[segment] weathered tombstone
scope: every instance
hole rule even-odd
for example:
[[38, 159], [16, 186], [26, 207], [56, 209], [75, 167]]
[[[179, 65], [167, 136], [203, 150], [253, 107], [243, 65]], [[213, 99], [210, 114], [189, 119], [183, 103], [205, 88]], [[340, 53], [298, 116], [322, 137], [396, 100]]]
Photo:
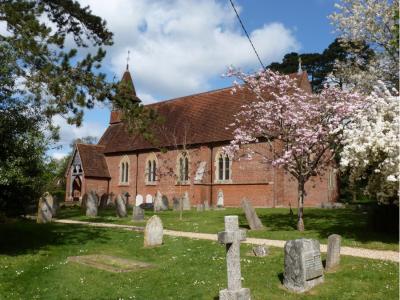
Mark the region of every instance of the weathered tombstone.
[[196, 208], [197, 212], [203, 212], [204, 210], [204, 204], [202, 203], [198, 203]]
[[182, 201], [183, 201], [183, 206], [182, 204], [183, 208], [181, 209], [186, 210], [191, 210], [191, 205], [188, 192], [186, 190], [185, 193], [184, 193]]
[[156, 212], [161, 210], [162, 202], [162, 196], [160, 192], [161, 191], [157, 191], [154, 201], [154, 211]]
[[147, 221], [144, 233], [144, 246], [147, 247], [158, 246], [162, 244], [163, 240], [163, 225], [161, 220], [158, 216], [154, 215]]
[[220, 189], [219, 188], [217, 195], [217, 207], [220, 208], [224, 206], [224, 198], [223, 191]]
[[147, 193], [145, 200], [146, 203], [153, 203], [153, 199], [152, 195], [148, 194]]
[[169, 201], [167, 196], [165, 195], [163, 195], [162, 198], [162, 203], [161, 210], [168, 210], [169, 208]]
[[144, 220], [144, 209], [143, 209], [139, 206], [134, 206], [133, 208], [133, 212], [132, 219], [135, 221], [140, 221]]
[[246, 240], [246, 232], [243, 230], [239, 230], [238, 216], [225, 216], [225, 232], [218, 232], [218, 241], [221, 243], [226, 245], [227, 259], [227, 269], [228, 289], [220, 290], [219, 295], [219, 300], [250, 300], [250, 290], [247, 288], [242, 288], [241, 283], [240, 253], [240, 242]]
[[286, 288], [292, 291], [300, 293], [304, 292], [321, 283], [324, 281], [323, 269], [320, 252], [320, 246], [318, 240], [308, 239], [302, 239], [290, 240], [285, 243], [284, 251], [285, 255], [284, 260], [284, 278], [283, 282]]
[[86, 205], [86, 216], [92, 217], [96, 217], [97, 216], [98, 208], [98, 199], [97, 195], [94, 191], [90, 191], [87, 198]]
[[100, 200], [99, 209], [106, 209], [107, 207], [109, 196], [107, 193], [105, 193], [101, 196]]
[[253, 254], [258, 257], [264, 257], [268, 255], [269, 254], [268, 247], [265, 245], [256, 245], [258, 246], [254, 246], [252, 249]]
[[53, 199], [50, 193], [46, 192], [42, 196], [39, 200], [38, 206], [37, 223], [44, 223], [51, 222], [52, 218], [52, 213]]
[[178, 198], [174, 197], [173, 198], [173, 209], [174, 211], [178, 211], [180, 208], [180, 202]]
[[333, 234], [328, 237], [327, 257], [326, 260], [326, 265], [325, 269], [328, 270], [332, 269], [338, 265], [339, 265], [340, 261], [340, 254], [341, 240], [341, 236], [336, 234]]
[[116, 199], [116, 212], [118, 217], [125, 217], [127, 216], [126, 205], [124, 200], [122, 196], [120, 195], [118, 195]]
[[107, 202], [107, 207], [113, 207], [115, 206], [114, 197], [115, 196], [113, 192], [112, 191], [109, 195]]
[[140, 194], [136, 195], [136, 197], [135, 202], [136, 206], [140, 206], [143, 202], [143, 196]]
[[247, 220], [251, 230], [254, 230], [263, 229], [264, 227], [257, 215], [255, 210], [251, 204], [248, 200], [244, 198], [241, 202], [242, 209], [243, 209]]
[[209, 211], [210, 209], [210, 207], [208, 201], [205, 201], [204, 204], [204, 209], [205, 211]]
[[85, 193], [82, 198], [81, 201], [81, 212], [84, 214], [86, 214], [86, 206], [88, 195], [89, 194]]

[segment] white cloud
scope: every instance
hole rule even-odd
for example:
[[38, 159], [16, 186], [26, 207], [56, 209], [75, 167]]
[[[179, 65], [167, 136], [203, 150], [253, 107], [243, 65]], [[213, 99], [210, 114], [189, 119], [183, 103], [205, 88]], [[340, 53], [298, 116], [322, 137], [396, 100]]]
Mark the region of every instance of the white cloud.
[[[211, 81], [226, 71], [227, 66], [232, 65], [246, 69], [258, 69], [259, 65], [251, 46], [239, 27], [234, 13], [228, 3], [221, 2], [214, 0], [181, 0], [161, 1], [139, 0], [135, 1], [123, 0], [106, 1], [94, 0], [81, 0], [82, 4], [90, 6], [93, 12], [106, 20], [109, 28], [114, 34], [114, 45], [108, 49], [108, 59], [106, 66], [119, 77], [125, 68], [127, 51], [131, 51], [130, 68], [133, 74], [135, 86], [142, 91], [143, 95], [149, 95], [154, 99], [155, 95], [164, 99], [207, 90], [212, 87]], [[280, 58], [286, 53], [299, 49], [299, 44], [294, 36], [292, 31], [280, 23], [266, 23], [261, 27], [249, 33], [265, 65]]]
[[51, 152], [51, 157], [55, 159], [59, 160], [63, 158], [68, 155], [68, 153], [62, 152], [53, 152], [52, 154]]

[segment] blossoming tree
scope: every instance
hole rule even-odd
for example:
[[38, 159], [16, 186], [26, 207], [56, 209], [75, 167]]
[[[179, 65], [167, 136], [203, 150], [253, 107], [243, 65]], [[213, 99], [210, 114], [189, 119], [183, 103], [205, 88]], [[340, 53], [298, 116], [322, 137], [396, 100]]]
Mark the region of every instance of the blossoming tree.
[[351, 179], [356, 180], [362, 178], [367, 179], [367, 192], [373, 198], [383, 203], [389, 203], [398, 200], [400, 172], [400, 150], [399, 145], [400, 131], [400, 99], [397, 91], [390, 91], [383, 82], [378, 82], [373, 93], [365, 99], [366, 107], [355, 114], [354, 121], [343, 132], [344, 137], [343, 141], [344, 147], [341, 156], [341, 163], [342, 167], [351, 168]]
[[[335, 154], [339, 147], [345, 122], [359, 105], [360, 101], [358, 94], [341, 90], [336, 87], [324, 87], [320, 94], [312, 94], [299, 87], [297, 79], [268, 70], [259, 72], [255, 74], [247, 74], [231, 68], [226, 76], [237, 77], [243, 84], [236, 83], [232, 93], [239, 89], [247, 89], [254, 94], [254, 102], [243, 106], [242, 111], [235, 115], [235, 121], [232, 125], [234, 129], [234, 138], [225, 150], [230, 156], [236, 155], [242, 145], [260, 141], [265, 141], [270, 154], [266, 155], [259, 153], [264, 159], [275, 167], [281, 167], [292, 175], [298, 182], [298, 220], [297, 227], [299, 231], [304, 231], [303, 212], [303, 207], [305, 195], [305, 184], [313, 176], [321, 174], [332, 162]], [[254, 154], [249, 147], [245, 147], [247, 152], [250, 157]]]

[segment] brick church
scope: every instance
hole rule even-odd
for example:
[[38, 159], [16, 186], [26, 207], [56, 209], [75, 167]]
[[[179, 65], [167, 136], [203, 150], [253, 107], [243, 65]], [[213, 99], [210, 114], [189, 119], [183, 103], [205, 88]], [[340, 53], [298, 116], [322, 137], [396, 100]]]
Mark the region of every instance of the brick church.
[[[94, 190], [100, 196], [105, 194], [115, 196], [119, 194], [128, 195], [128, 200], [132, 205], [136, 201], [150, 202], [158, 190], [170, 200], [187, 192], [192, 205], [207, 202], [211, 205], [239, 206], [241, 199], [245, 197], [258, 207], [276, 207], [297, 206], [297, 182], [282, 169], [266, 164], [261, 157], [254, 156], [251, 160], [230, 158], [224, 154], [222, 147], [228, 144], [233, 137], [232, 130], [226, 128], [234, 121], [234, 115], [240, 110], [242, 105], [256, 99], [249, 91], [241, 90], [231, 94], [231, 87], [182, 97], [147, 105], [147, 107], [155, 110], [165, 121], [154, 130], [157, 143], [151, 143], [139, 135], [129, 135], [126, 124], [121, 120], [122, 113], [115, 109], [111, 111], [109, 125], [97, 145], [77, 144], [66, 174], [66, 201], [79, 201], [85, 193]], [[333, 202], [337, 200], [338, 194], [337, 176], [334, 167], [327, 170], [323, 176], [310, 179], [306, 186], [305, 206], [317, 206], [325, 202]], [[300, 87], [311, 92], [311, 88], [306, 72], [289, 75], [296, 78]], [[128, 70], [124, 73], [121, 81], [132, 88], [133, 98], [137, 98], [131, 75]], [[261, 153], [268, 153], [267, 145], [261, 142], [256, 144], [248, 145]]]

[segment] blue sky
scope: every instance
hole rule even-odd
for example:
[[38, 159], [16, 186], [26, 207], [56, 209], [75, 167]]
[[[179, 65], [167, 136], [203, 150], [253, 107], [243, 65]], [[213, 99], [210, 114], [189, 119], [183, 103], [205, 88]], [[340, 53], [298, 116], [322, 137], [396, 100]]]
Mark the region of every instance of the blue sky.
[[[109, 79], [119, 79], [125, 70], [127, 51], [131, 51], [130, 68], [138, 95], [145, 104], [185, 95], [225, 87], [231, 84], [230, 80], [220, 77], [230, 64], [248, 71], [257, 70], [260, 66], [237, 20], [228, 0], [112, 0], [79, 0], [84, 5], [89, 5], [93, 12], [106, 20], [109, 28], [114, 34], [114, 45], [107, 49], [107, 57], [101, 70], [107, 74]], [[334, 0], [234, 0], [240, 15], [265, 65], [273, 61], [280, 61], [284, 54], [293, 51], [302, 53], [323, 51], [334, 39], [333, 28], [329, 23], [327, 16], [334, 11]], [[61, 138], [58, 144], [62, 148], [50, 150], [49, 154], [55, 157], [61, 157], [70, 151], [69, 144], [73, 139], [90, 135], [100, 137], [108, 125], [109, 119], [109, 107], [100, 104], [97, 108], [86, 112], [83, 124], [80, 128], [67, 125], [61, 118], [56, 117], [54, 122], [61, 127]]]

